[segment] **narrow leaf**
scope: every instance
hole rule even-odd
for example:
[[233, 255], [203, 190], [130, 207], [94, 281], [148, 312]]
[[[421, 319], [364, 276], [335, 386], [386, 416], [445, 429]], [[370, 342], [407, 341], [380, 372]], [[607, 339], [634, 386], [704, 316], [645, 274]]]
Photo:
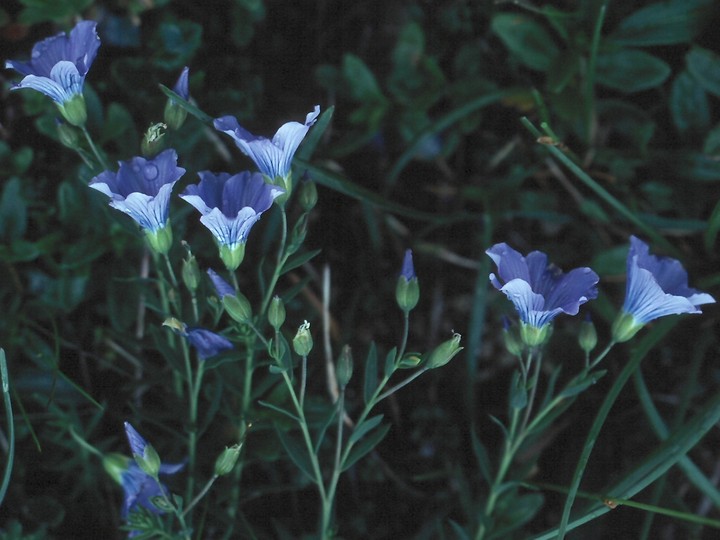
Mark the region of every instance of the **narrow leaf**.
[[349, 444], [353, 444], [360, 440], [364, 435], [376, 427], [381, 422], [384, 417], [383, 413], [364, 420], [363, 424], [358, 425], [350, 436], [348, 442]]
[[314, 477], [312, 463], [306, 449], [290, 435], [276, 428], [276, 432], [280, 440], [288, 455], [295, 464], [312, 482], [316, 483], [316, 478]]
[[345, 471], [377, 446], [387, 434], [390, 428], [390, 424], [386, 424], [380, 426], [367, 437], [359, 442], [351, 451], [347, 458], [341, 466], [341, 470]]
[[363, 394], [366, 405], [372, 397], [378, 385], [377, 372], [377, 350], [374, 342], [371, 342], [365, 365], [364, 384], [364, 390]]

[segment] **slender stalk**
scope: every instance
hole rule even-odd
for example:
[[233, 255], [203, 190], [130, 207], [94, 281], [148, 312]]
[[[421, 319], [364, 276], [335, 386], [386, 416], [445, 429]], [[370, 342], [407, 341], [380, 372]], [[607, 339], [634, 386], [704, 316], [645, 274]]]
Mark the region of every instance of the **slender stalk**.
[[8, 488], [13, 466], [15, 449], [15, 439], [14, 420], [11, 401], [9, 391], [9, 377], [7, 367], [6, 357], [4, 349], [0, 348], [0, 377], [2, 380], [2, 386], [3, 398], [8, 428], [8, 440], [9, 440], [7, 461], [3, 475], [2, 483], [0, 486], [0, 506], [1, 506]]
[[170, 280], [174, 288], [178, 288], [178, 282], [170, 260], [168, 254], [164, 253], [163, 256], [166, 266]]
[[86, 127], [82, 125], [81, 129], [97, 161], [101, 168], [106, 170], [110, 168], [108, 164], [93, 141]]
[[299, 402], [301, 407], [304, 407], [304, 401], [306, 389], [307, 379], [307, 355], [303, 355], [302, 359], [301, 368], [301, 376], [300, 393]]
[[263, 317], [273, 296], [274, 289], [281, 274], [284, 265], [288, 257], [285, 250], [287, 239], [287, 231], [288, 227], [287, 216], [285, 209], [281, 207], [282, 226], [281, 231], [281, 241], [279, 245], [277, 256], [277, 263], [261, 305], [259, 316], [261, 318]]
[[429, 370], [427, 367], [423, 367], [401, 382], [395, 385], [384, 392], [377, 397], [373, 403], [373, 407], [386, 398], [411, 382], [420, 376], [424, 373]]
[[529, 419], [531, 415], [537, 390], [541, 363], [542, 363], [542, 350], [537, 355], [535, 362], [535, 367], [532, 378], [533, 381], [530, 393], [520, 429], [520, 433], [525, 432]]
[[198, 504], [201, 499], [205, 496], [218, 477], [217, 475], [213, 475], [203, 488], [193, 500], [193, 501], [189, 503], [182, 513], [183, 517], [184, 516], [189, 513], [192, 508]]

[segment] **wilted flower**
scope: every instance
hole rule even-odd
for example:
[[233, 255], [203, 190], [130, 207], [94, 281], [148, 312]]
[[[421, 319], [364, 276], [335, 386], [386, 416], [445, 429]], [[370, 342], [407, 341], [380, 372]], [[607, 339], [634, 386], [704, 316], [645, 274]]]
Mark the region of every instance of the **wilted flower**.
[[697, 306], [716, 302], [711, 295], [689, 288], [687, 273], [678, 260], [670, 258], [651, 255], [647, 244], [632, 235], [627, 260], [627, 276], [625, 300], [621, 312], [613, 325], [613, 339], [618, 342], [626, 341], [633, 337], [647, 322], [666, 315], [689, 313], [702, 313]]
[[235, 291], [233, 287], [218, 274], [214, 270], [209, 268], [207, 271], [207, 273], [214, 286], [215, 290], [217, 294], [220, 299], [228, 295], [235, 295]]
[[100, 46], [100, 41], [96, 31], [96, 21], [81, 21], [72, 30], [69, 35], [62, 33], [39, 42], [34, 45], [29, 63], [10, 60], [6, 62], [6, 68], [12, 68], [26, 76], [11, 89], [30, 88], [40, 92], [54, 100], [65, 119], [73, 125], [80, 126], [84, 124], [87, 116], [82, 92], [85, 78]]
[[232, 116], [226, 116], [215, 119], [214, 124], [215, 128], [231, 136], [241, 151], [253, 160], [261, 172], [269, 178], [271, 182], [277, 183], [277, 178], [281, 179], [278, 185], [284, 188], [288, 197], [291, 190], [290, 169], [293, 157], [298, 147], [310, 128], [315, 122], [320, 113], [320, 107], [316, 105], [313, 112], [307, 114], [304, 124], [292, 121], [281, 126], [271, 140], [260, 136], [255, 136], [240, 126], [236, 118]]
[[544, 329], [534, 338], [524, 339], [527, 345], [534, 346], [540, 345], [549, 335], [549, 327], [545, 328], [560, 313], [576, 315], [581, 304], [597, 297], [598, 275], [588, 267], [576, 268], [565, 274], [557, 267], [548, 263], [546, 254], [538, 251], [531, 252], [526, 258], [505, 243], [499, 243], [486, 251], [498, 267], [498, 274], [504, 285], [494, 273], [490, 273], [490, 280], [494, 287], [503, 292], [514, 305], [518, 312], [524, 328], [530, 327], [528, 334]]
[[169, 201], [173, 186], [185, 172], [185, 168], [177, 167], [177, 154], [172, 148], [162, 152], [152, 159], [146, 159], [142, 157], [135, 157], [127, 161], [119, 162], [119, 172], [105, 171], [91, 180], [90, 187], [102, 192], [112, 199], [109, 205], [129, 215], [145, 230], [151, 245], [160, 253], [167, 253], [172, 241], [171, 231], [168, 219]]
[[260, 174], [245, 171], [231, 176], [228, 172], [216, 174], [208, 171], [198, 172], [201, 179], [198, 185], [190, 184], [180, 196], [203, 214], [200, 220], [214, 235], [220, 246], [220, 255], [229, 271], [235, 271], [243, 259], [245, 245], [250, 229], [259, 219], [262, 213], [268, 209], [276, 198], [283, 193], [282, 189], [265, 183]]
[[224, 337], [205, 329], [199, 328], [187, 328], [185, 336], [188, 341], [197, 351], [199, 359], [202, 360], [212, 357], [223, 351], [228, 350], [233, 348], [232, 343]]

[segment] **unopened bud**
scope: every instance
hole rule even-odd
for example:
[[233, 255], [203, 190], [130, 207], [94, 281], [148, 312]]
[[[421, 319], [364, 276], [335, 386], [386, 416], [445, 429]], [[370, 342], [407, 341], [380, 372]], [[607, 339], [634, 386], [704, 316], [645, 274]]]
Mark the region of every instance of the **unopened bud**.
[[283, 301], [276, 294], [273, 298], [268, 309], [268, 320], [271, 325], [277, 332], [285, 321], [286, 313]]
[[347, 345], [345, 345], [342, 350], [337, 362], [336, 375], [338, 385], [342, 388], [346, 387], [353, 374], [353, 361], [351, 352], [351, 348]]
[[464, 348], [459, 345], [462, 336], [458, 333], [454, 333], [452, 338], [440, 344], [431, 352], [426, 365], [428, 369], [434, 369], [445, 365]]
[[293, 347], [297, 355], [304, 357], [308, 356], [313, 347], [313, 339], [309, 329], [310, 329], [310, 324], [306, 320], [299, 328], [293, 340]]
[[188, 254], [188, 258], [183, 260], [182, 271], [182, 278], [184, 283], [188, 290], [194, 293], [198, 288], [200, 281], [200, 270], [196, 259], [192, 254]]
[[302, 182], [299, 194], [299, 202], [304, 211], [307, 212], [311, 211], [316, 206], [318, 199], [318, 194], [316, 184], [310, 180]]
[[409, 248], [405, 253], [402, 269], [396, 285], [396, 300], [401, 310], [407, 313], [417, 305], [420, 293], [418, 280], [415, 274], [412, 256], [412, 252]]
[[214, 474], [217, 476], [222, 476], [230, 473], [234, 467], [238, 459], [243, 444], [238, 443], [224, 450], [216, 460], [214, 467]]
[[589, 354], [596, 346], [598, 341], [597, 331], [592, 321], [589, 316], [581, 324], [578, 337], [579, 345], [584, 352]]
[[232, 319], [240, 323], [247, 323], [251, 321], [252, 317], [252, 309], [249, 300], [241, 293], [238, 290], [235, 295], [225, 295], [222, 299], [222, 303], [225, 309]]

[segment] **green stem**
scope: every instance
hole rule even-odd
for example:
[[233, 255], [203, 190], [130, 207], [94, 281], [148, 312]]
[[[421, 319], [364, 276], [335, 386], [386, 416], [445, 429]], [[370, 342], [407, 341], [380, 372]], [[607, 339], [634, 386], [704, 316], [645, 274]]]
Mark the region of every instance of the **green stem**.
[[205, 496], [218, 477], [217, 475], [213, 475], [203, 488], [188, 506], [184, 510], [182, 513], [183, 517], [190, 512], [192, 508], [198, 504], [201, 499]]
[[593, 139], [594, 126], [595, 122], [594, 116], [595, 106], [595, 94], [594, 90], [597, 55], [601, 37], [601, 32], [605, 17], [609, 0], [605, 0], [599, 9], [598, 15], [595, 20], [595, 26], [591, 45], [588, 65], [588, 69], [586, 77], [585, 99], [587, 130], [587, 140], [590, 145]]
[[102, 169], [107, 170], [110, 168], [108, 164], [93, 141], [86, 127], [82, 125], [81, 129], [98, 163]]
[[15, 449], [15, 441], [14, 420], [11, 401], [9, 391], [9, 377], [7, 367], [6, 357], [4, 349], [0, 348], [0, 377], [2, 380], [2, 390], [8, 428], [8, 457], [3, 476], [2, 484], [0, 486], [0, 507], [1, 507], [8, 488], [13, 466]]
[[287, 236], [288, 223], [287, 222], [287, 215], [284, 207], [281, 207], [282, 226], [281, 235], [281, 241], [279, 245], [277, 256], [277, 263], [263, 300], [261, 306], [259, 317], [262, 318], [266, 311], [273, 296], [273, 292], [281, 274], [284, 265], [288, 257], [285, 251]]
[[423, 367], [401, 382], [390, 388], [386, 391], [379, 395], [374, 401], [373, 406], [388, 397], [420, 376], [424, 373], [429, 370], [427, 367]]
[[304, 407], [304, 401], [306, 389], [307, 379], [307, 355], [303, 355], [302, 359], [301, 368], [301, 374], [300, 395], [299, 402], [301, 407]]
[[174, 288], [178, 288], [178, 282], [170, 260], [168, 254], [164, 253], [163, 256], [166, 266], [170, 280]]

